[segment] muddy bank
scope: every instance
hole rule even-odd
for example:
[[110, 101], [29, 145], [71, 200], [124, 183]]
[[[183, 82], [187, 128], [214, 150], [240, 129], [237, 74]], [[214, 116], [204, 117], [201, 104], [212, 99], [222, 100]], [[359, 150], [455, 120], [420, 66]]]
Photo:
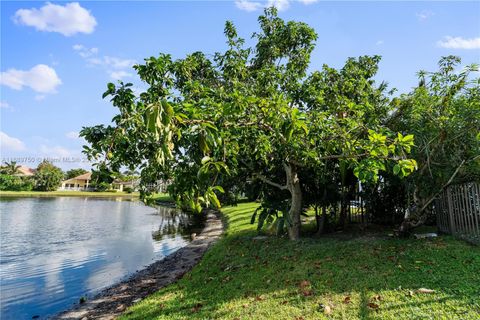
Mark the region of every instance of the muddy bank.
[[195, 266], [209, 247], [212, 244], [219, 238], [223, 231], [223, 225], [219, 216], [213, 212], [208, 212], [203, 230], [189, 244], [163, 259], [152, 264], [146, 268], [136, 273], [128, 279], [103, 291], [98, 295], [82, 304], [75, 306], [71, 309], [51, 318], [54, 319], [79, 319], [83, 320], [92, 319], [114, 319], [126, 310], [126, 308], [141, 300], [147, 296], [174, 282]]

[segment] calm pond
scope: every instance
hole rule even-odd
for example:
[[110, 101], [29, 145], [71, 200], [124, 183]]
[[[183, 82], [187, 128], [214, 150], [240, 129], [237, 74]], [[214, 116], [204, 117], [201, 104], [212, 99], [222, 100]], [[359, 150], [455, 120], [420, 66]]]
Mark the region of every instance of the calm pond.
[[0, 275], [1, 319], [22, 319], [43, 318], [68, 308], [79, 301], [80, 297], [93, 295], [140, 269], [186, 245], [189, 238], [189, 222], [186, 216], [173, 209], [162, 207], [154, 208], [145, 206], [141, 202], [118, 199], [81, 198], [71, 197], [26, 198], [5, 198], [0, 198]]

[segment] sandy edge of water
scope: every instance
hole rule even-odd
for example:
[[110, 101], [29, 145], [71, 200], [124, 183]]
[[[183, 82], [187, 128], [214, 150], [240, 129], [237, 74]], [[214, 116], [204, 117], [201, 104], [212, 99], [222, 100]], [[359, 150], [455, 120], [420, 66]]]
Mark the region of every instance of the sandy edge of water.
[[77, 319], [85, 320], [96, 319], [108, 320], [106, 319], [114, 319], [120, 315], [130, 306], [162, 288], [178, 280], [198, 263], [206, 251], [223, 233], [224, 227], [219, 214], [212, 211], [208, 211], [204, 228], [196, 238], [187, 245], [161, 260], [155, 262], [144, 269], [136, 273], [126, 280], [112, 286], [104, 290], [92, 299], [82, 304], [76, 305], [73, 308], [49, 318], [54, 319], [70, 320]]

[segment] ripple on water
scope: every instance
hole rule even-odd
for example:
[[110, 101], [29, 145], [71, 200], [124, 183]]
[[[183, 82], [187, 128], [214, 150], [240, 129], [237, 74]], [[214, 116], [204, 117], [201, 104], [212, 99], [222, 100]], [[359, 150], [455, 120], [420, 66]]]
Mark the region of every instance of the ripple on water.
[[147, 265], [173, 252], [187, 244], [188, 224], [187, 217], [169, 208], [149, 208], [139, 202], [123, 201], [112, 201], [105, 199], [57, 197], [53, 198], [36, 198], [0, 199], [0, 277], [1, 319], [29, 319], [36, 315], [42, 317], [64, 310], [84, 296], [92, 295]]

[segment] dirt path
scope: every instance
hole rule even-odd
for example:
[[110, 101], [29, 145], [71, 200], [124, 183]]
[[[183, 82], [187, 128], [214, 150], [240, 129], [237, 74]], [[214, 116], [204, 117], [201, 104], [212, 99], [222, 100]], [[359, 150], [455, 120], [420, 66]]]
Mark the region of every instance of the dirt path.
[[223, 231], [223, 225], [220, 218], [211, 211], [207, 216], [204, 229], [195, 239], [186, 246], [180, 249], [174, 253], [138, 272], [128, 279], [103, 291], [95, 298], [53, 317], [52, 319], [79, 319], [83, 320], [96, 319], [114, 319], [122, 313], [128, 307], [141, 300], [147, 296], [174, 282], [195, 266], [209, 247], [219, 238]]

